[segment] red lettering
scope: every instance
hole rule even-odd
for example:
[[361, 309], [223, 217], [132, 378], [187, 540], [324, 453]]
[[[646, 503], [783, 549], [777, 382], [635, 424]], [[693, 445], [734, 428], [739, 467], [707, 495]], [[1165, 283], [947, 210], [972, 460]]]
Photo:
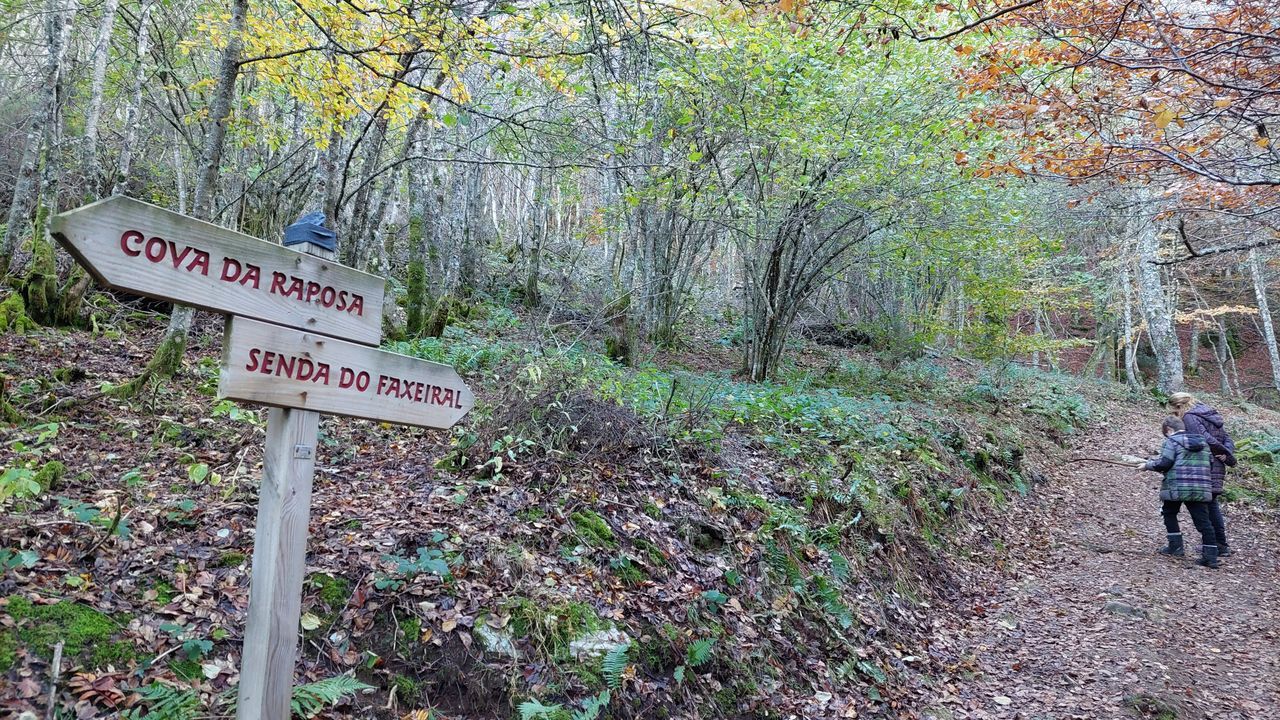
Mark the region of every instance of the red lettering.
[[272, 272], [272, 282], [270, 288], [270, 293], [285, 295], [284, 283], [286, 279], [285, 275], [279, 272]]
[[337, 302], [336, 309], [340, 311], [347, 310], [348, 295], [347, 291], [339, 291], [337, 297]]
[[317, 282], [307, 282], [306, 287], [305, 302], [311, 302], [320, 293], [321, 287]]
[[287, 296], [296, 294], [297, 299], [302, 300], [304, 292], [304, 281], [296, 277], [291, 277], [291, 283], [285, 294]]
[[339, 388], [349, 388], [354, 384], [355, 378], [355, 374], [350, 368], [342, 367], [339, 374]]
[[313, 382], [328, 385], [330, 380], [330, 368], [328, 364], [324, 363], [320, 363], [313, 378]]
[[351, 301], [349, 305], [347, 305], [347, 312], [363, 317], [363, 299], [361, 295], [352, 293], [351, 296]]
[[264, 358], [259, 371], [263, 374], [271, 374], [273, 361], [279, 357], [276, 353], [269, 351], [264, 351]]
[[144, 249], [145, 255], [148, 260], [154, 263], [158, 263], [165, 256], [166, 244], [162, 238], [156, 237], [148, 239]]
[[412, 399], [416, 402], [422, 402], [422, 400], [426, 387], [423, 383], [416, 383], [414, 395]]
[[240, 281], [240, 285], [248, 285], [252, 282], [252, 288], [259, 289], [261, 267], [251, 264], [246, 264], [247, 269]]
[[249, 363], [246, 364], [245, 369], [250, 372], [257, 371], [260, 360], [261, 350], [253, 347], [249, 352]]
[[175, 269], [179, 268], [181, 263], [192, 250], [191, 246], [184, 246], [182, 253], [177, 253], [176, 246], [171, 240], [168, 244], [171, 255], [170, 259]]
[[357, 391], [363, 392], [367, 390], [370, 384], [370, 376], [368, 372], [362, 371], [357, 375], [356, 382]]
[[325, 286], [320, 297], [320, 303], [325, 307], [332, 307], [334, 303], [337, 292], [332, 286]]
[[381, 395], [386, 394], [385, 389], [387, 386], [390, 379], [388, 376], [380, 374], [379, 381], [377, 389], [376, 394]]
[[224, 257], [222, 267], [220, 280], [231, 282], [236, 280], [241, 274], [242, 267], [240, 262], [230, 257]]
[[454, 390], [447, 388], [443, 390], [442, 397], [442, 404], [449, 406], [453, 406], [453, 402]]
[[431, 386], [430, 400], [431, 404], [435, 404], [437, 405], [441, 404], [440, 393], [440, 388], [437, 386]]
[[122, 251], [127, 255], [134, 257], [141, 255], [141, 250], [130, 249], [130, 242], [142, 243], [144, 237], [141, 233], [135, 230], [130, 230], [123, 233], [120, 240], [120, 246]]
[[296, 359], [294, 356], [289, 356], [287, 359], [283, 356], [277, 355], [277, 360], [278, 362], [275, 374], [279, 377], [282, 373], [287, 377], [292, 377], [293, 372]]

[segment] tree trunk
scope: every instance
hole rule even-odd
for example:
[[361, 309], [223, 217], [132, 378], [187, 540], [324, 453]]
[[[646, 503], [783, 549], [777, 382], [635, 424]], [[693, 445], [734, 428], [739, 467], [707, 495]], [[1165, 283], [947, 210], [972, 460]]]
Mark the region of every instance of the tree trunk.
[[[1181, 391], [1184, 385], [1182, 354], [1175, 327], [1173, 310], [1168, 303], [1161, 274], [1161, 267], [1155, 263], [1158, 258], [1158, 243], [1157, 228], [1153, 221], [1133, 216], [1131, 226], [1136, 233], [1139, 298], [1156, 360], [1158, 373], [1158, 387], [1166, 394]], [[1135, 212], [1141, 212], [1147, 208], [1140, 208]]]
[[62, 176], [61, 149], [62, 131], [61, 124], [63, 63], [69, 34], [71, 12], [57, 3], [52, 3], [46, 21], [46, 41], [50, 50], [45, 79], [49, 84], [44, 90], [40, 139], [40, 159], [35, 191], [38, 198], [35, 221], [30, 243], [30, 260], [21, 284], [21, 289], [30, 317], [39, 324], [61, 324], [73, 319], [77, 306], [70, 307], [71, 317], [67, 316], [59, 299], [57, 256], [54, 245], [47, 231], [49, 217], [57, 213]]
[[[136, 50], [137, 55], [131, 95], [126, 110], [124, 124], [124, 136], [121, 143], [119, 158], [110, 194], [114, 195], [124, 193], [129, 177], [139, 124], [142, 99], [146, 78], [146, 61], [149, 53], [150, 37], [148, 28], [151, 12], [154, 5], [153, 0], [144, 0], [140, 11]], [[181, 165], [175, 165], [175, 174], [181, 177]], [[177, 147], [175, 142], [174, 149], [176, 157]]]
[[[91, 195], [96, 199], [102, 184], [100, 174], [100, 162], [98, 156], [98, 127], [102, 111], [106, 72], [111, 46], [111, 37], [115, 22], [119, 0], [105, 0], [94, 50], [92, 76], [89, 105], [86, 115], [82, 153], [86, 179], [89, 185]], [[144, 6], [142, 19], [139, 29], [139, 37], [146, 33], [145, 25], [148, 9]]]
[[[210, 124], [207, 130], [199, 164], [192, 206], [193, 215], [199, 219], [213, 221], [214, 201], [225, 143], [226, 129], [235, 93], [248, 5], [248, 0], [232, 0], [231, 15], [226, 47], [222, 51], [216, 83], [209, 115]], [[168, 325], [155, 354], [142, 375], [121, 388], [122, 395], [135, 393], [151, 377], [169, 378], [178, 370], [184, 353], [194, 312], [193, 308], [182, 305], [175, 305]]]
[[1123, 322], [1124, 340], [1124, 364], [1126, 383], [1132, 389], [1138, 389], [1140, 385], [1138, 378], [1136, 353], [1137, 339], [1134, 335], [1135, 331], [1133, 322], [1132, 303], [1133, 299], [1131, 274], [1127, 263], [1124, 263], [1122, 273], [1122, 280], [1124, 292]]
[[1276, 336], [1272, 318], [1270, 313], [1266, 279], [1263, 270], [1263, 265], [1259, 257], [1258, 248], [1250, 249], [1248, 261], [1253, 282], [1256, 300], [1271, 369], [1273, 387], [1280, 391], [1280, 350], [1278, 350]]
[[1199, 375], [1199, 354], [1201, 339], [1201, 323], [1198, 317], [1192, 319], [1190, 330], [1189, 347], [1187, 358], [1187, 374], [1193, 377]]
[[[65, 45], [63, 41], [66, 12], [62, 0], [48, 0], [46, 4], [45, 29], [46, 54], [36, 106], [27, 118], [24, 148], [14, 185], [14, 192], [9, 206], [3, 239], [0, 243], [0, 278], [9, 275], [20, 276], [25, 274], [27, 261], [33, 253], [23, 253], [23, 258], [16, 257], [21, 250], [20, 241], [27, 233], [33, 210], [40, 196], [39, 171], [42, 157], [47, 162], [54, 151], [48, 144], [52, 137], [58, 111], [58, 90]], [[34, 238], [32, 250], [36, 250], [36, 243], [43, 242], [44, 238]], [[15, 268], [14, 259], [19, 260]]]

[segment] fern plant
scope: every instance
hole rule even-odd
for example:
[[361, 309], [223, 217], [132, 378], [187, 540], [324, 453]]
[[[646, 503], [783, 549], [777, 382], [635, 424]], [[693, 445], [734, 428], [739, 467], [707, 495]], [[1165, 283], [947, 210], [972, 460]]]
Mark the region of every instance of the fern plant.
[[521, 720], [571, 720], [569, 713], [559, 704], [545, 705], [535, 698], [520, 704], [518, 708]]
[[583, 704], [583, 709], [573, 713], [572, 720], [597, 720], [601, 713], [609, 704], [611, 700], [611, 690], [605, 689], [599, 694], [586, 700]]
[[159, 683], [152, 683], [139, 690], [141, 701], [146, 707], [127, 710], [120, 716], [126, 720], [195, 720], [200, 712], [200, 698], [196, 691], [188, 689], [181, 689]]
[[691, 643], [688, 647], [686, 655], [686, 663], [690, 668], [695, 668], [707, 663], [710, 659], [715, 640], [711, 638], [704, 638]]
[[631, 646], [629, 642], [617, 645], [606, 654], [602, 662], [602, 673], [609, 689], [617, 689], [622, 686], [624, 674], [629, 663], [628, 653]]
[[291, 703], [291, 708], [294, 715], [309, 719], [313, 717], [326, 707], [337, 704], [348, 696], [372, 687], [348, 675], [339, 675], [293, 688]]

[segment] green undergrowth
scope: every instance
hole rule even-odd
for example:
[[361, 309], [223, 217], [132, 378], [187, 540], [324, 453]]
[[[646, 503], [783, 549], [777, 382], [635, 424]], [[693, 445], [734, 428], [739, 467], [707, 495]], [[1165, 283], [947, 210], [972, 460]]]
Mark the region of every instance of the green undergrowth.
[[9, 668], [15, 660], [14, 646], [20, 646], [46, 660], [52, 658], [57, 642], [63, 642], [63, 657], [74, 659], [90, 668], [101, 668], [110, 665], [122, 667], [136, 660], [136, 651], [131, 643], [121, 640], [113, 640], [127, 622], [127, 618], [114, 618], [87, 606], [64, 600], [49, 604], [36, 604], [26, 597], [15, 595], [8, 598], [3, 609], [15, 623], [13, 628], [0, 631], [0, 672]]
[[1227, 486], [1227, 498], [1238, 499], [1255, 502], [1272, 507], [1280, 507], [1280, 432], [1270, 431], [1255, 431], [1236, 439], [1238, 466], [1231, 471], [1231, 481]]
[[[674, 578], [698, 578], [694, 595], [660, 615], [629, 609], [624, 665], [653, 683], [694, 688], [691, 701], [716, 716], [759, 716], [777, 688], [810, 681], [876, 697], [893, 693], [892, 663], [856, 639], [884, 603], [918, 604], [930, 596], [932, 583], [945, 583], [946, 563], [963, 556], [990, 563], [995, 544], [949, 543], [948, 539], [1017, 495], [1029, 493], [1039, 478], [1032, 460], [1100, 418], [1089, 398], [1112, 391], [1075, 378], [1020, 368], [924, 359], [882, 368], [872, 359], [842, 355], [820, 368], [789, 368], [776, 383], [744, 383], [725, 372], [695, 372], [655, 366], [623, 367], [592, 349], [570, 345], [554, 353], [538, 352], [478, 329], [449, 328], [444, 339], [396, 342], [394, 351], [455, 365], [503, 398], [499, 405], [479, 405], [454, 438], [454, 452], [441, 464], [485, 484], [515, 485], [545, 496], [511, 512], [518, 522], [563, 527], [570, 541], [503, 552], [581, 568], [593, 580], [590, 593], [550, 587], [536, 606], [520, 599], [505, 607], [515, 648], [531, 648], [552, 667], [525, 708], [588, 714], [607, 687], [614, 717], [630, 717], [628, 695], [596, 666], [566, 657], [564, 647], [587, 626], [561, 608], [587, 607], [605, 597], [632, 597], [636, 604]], [[804, 653], [821, 655], [831, 670], [822, 678], [781, 671], [770, 660], [797, 650], [764, 637], [749, 651], [727, 650], [745, 626], [735, 612], [773, 620], [770, 630], [750, 619], [745, 632], [804, 639]], [[517, 681], [507, 686], [512, 699], [530, 698], [530, 687]]]

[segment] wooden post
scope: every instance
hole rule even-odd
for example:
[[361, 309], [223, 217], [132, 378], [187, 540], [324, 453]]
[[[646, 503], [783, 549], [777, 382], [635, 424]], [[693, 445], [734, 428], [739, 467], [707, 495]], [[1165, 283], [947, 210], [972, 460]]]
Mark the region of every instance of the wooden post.
[[[263, 479], [261, 484], [251, 570], [249, 616], [245, 632], [238, 691], [237, 720], [289, 720], [301, 610], [301, 598], [306, 566], [306, 551], [319, 416], [315, 411], [271, 408], [268, 417]], [[302, 251], [332, 260], [336, 253], [305, 242]]]

